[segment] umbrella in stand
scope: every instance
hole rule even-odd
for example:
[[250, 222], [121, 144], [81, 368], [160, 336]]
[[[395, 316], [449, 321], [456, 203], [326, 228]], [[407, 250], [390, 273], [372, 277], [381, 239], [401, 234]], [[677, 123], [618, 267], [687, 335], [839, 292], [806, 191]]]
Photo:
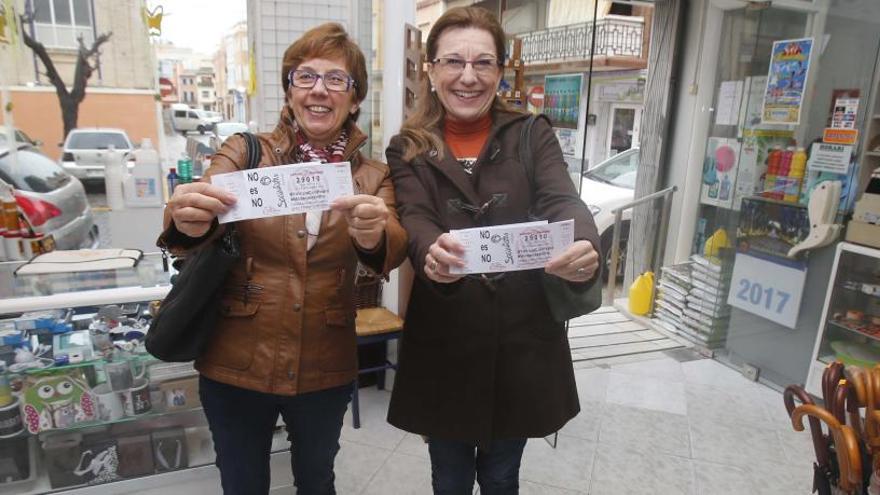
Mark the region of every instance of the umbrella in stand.
[[827, 409], [836, 417], [841, 424], [847, 424], [846, 404], [847, 396], [848, 398], [849, 387], [846, 378], [839, 380], [834, 390], [830, 404], [826, 404]]
[[[880, 397], [880, 367], [869, 370], [860, 367], [850, 366], [845, 369], [846, 383], [846, 408], [849, 423], [856, 433], [862, 449], [865, 480], [864, 485], [877, 484], [877, 473], [880, 450], [880, 411], [876, 411]], [[862, 420], [860, 410], [863, 406], [866, 410], [864, 426]], [[869, 488], [869, 493], [875, 494], [880, 493], [879, 487]], [[837, 390], [835, 401], [842, 395]]]
[[827, 365], [822, 376], [822, 397], [825, 408], [830, 411], [830, 405], [833, 400], [834, 391], [839, 381], [844, 375], [844, 366], [842, 362], [836, 361]]
[[792, 425], [796, 431], [804, 431], [803, 417], [807, 416], [818, 419], [825, 423], [834, 442], [838, 472], [837, 488], [846, 494], [853, 494], [858, 493], [862, 485], [862, 465], [858, 440], [854, 431], [850, 426], [840, 423], [835, 416], [828, 411], [814, 404], [804, 404], [795, 408], [791, 415]]
[[[821, 495], [831, 495], [831, 482], [833, 475], [830, 463], [831, 452], [829, 446], [829, 442], [823, 432], [820, 419], [811, 415], [809, 419], [811, 435], [815, 454], [813, 491]], [[786, 409], [791, 418], [796, 407], [794, 402], [795, 398], [799, 399], [803, 405], [815, 405], [812, 399], [800, 385], [789, 385], [785, 390], [783, 396]]]

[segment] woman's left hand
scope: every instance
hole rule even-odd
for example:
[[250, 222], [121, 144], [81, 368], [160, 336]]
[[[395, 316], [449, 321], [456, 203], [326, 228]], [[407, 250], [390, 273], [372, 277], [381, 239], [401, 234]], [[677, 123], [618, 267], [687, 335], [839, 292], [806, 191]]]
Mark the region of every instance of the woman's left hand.
[[599, 256], [597, 252], [590, 241], [582, 240], [575, 242], [570, 246], [564, 252], [550, 260], [545, 267], [545, 271], [550, 274], [558, 276], [571, 282], [585, 282], [591, 279], [595, 274], [599, 266]]
[[376, 196], [359, 194], [337, 198], [330, 204], [331, 209], [343, 212], [349, 225], [348, 232], [359, 247], [368, 251], [376, 248], [383, 239], [389, 211], [384, 201]]

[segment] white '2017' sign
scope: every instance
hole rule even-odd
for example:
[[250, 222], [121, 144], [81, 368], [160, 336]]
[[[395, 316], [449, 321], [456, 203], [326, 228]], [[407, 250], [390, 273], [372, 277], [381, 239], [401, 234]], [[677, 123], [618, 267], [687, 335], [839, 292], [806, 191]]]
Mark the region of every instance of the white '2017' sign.
[[775, 263], [743, 253], [737, 253], [734, 266], [728, 300], [728, 304], [743, 310], [760, 316], [790, 328], [795, 328], [806, 277], [806, 270]]

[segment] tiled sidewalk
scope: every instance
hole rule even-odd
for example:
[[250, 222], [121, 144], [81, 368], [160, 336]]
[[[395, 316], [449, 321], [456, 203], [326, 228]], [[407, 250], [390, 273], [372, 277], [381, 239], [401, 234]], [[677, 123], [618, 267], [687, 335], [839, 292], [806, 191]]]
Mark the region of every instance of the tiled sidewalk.
[[[812, 484], [812, 449], [808, 434], [792, 431], [779, 393], [749, 381], [716, 361], [701, 359], [683, 362], [659, 354], [648, 360], [576, 370], [583, 411], [560, 432], [557, 449], [540, 439], [529, 440], [523, 462], [521, 494], [561, 494], [588, 493], [594, 495], [650, 494], [751, 495], [802, 495], [810, 493]], [[339, 493], [388, 494], [430, 494], [430, 470], [426, 447], [419, 437], [396, 430], [384, 421], [389, 392], [363, 389], [361, 394], [363, 422], [361, 430], [352, 430], [348, 416], [342, 435], [342, 447], [336, 467]], [[290, 483], [287, 466], [280, 466], [274, 473], [285, 473], [275, 486]]]
[[[779, 393], [749, 380], [714, 360], [703, 359], [686, 348], [577, 363], [576, 374], [582, 410], [560, 433], [556, 450], [542, 439], [529, 440], [521, 469], [522, 494], [669, 495], [809, 495], [812, 484], [812, 446], [807, 432], [797, 433], [792, 430]], [[430, 466], [426, 447], [420, 437], [395, 429], [385, 421], [390, 392], [367, 388], [360, 390], [362, 429], [352, 429], [350, 414], [346, 415], [336, 467], [338, 494], [430, 494]], [[220, 494], [215, 470], [212, 477], [155, 490], [137, 492], [146, 495], [190, 494]], [[292, 481], [287, 456], [273, 456], [273, 494], [293, 494]]]

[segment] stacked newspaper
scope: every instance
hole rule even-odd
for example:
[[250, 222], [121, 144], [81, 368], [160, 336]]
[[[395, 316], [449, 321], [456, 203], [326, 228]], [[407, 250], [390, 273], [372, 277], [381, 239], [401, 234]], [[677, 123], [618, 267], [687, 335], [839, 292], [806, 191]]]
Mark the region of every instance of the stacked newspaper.
[[666, 327], [691, 341], [709, 348], [722, 347], [725, 343], [731, 307], [725, 303], [729, 288], [730, 272], [717, 262], [698, 255], [693, 255], [690, 262], [662, 268], [662, 276], [658, 285], [657, 316]]
[[678, 334], [683, 334], [685, 325], [683, 318], [684, 311], [687, 307], [687, 297], [692, 286], [691, 281], [690, 267], [692, 263], [688, 262], [679, 264], [661, 267], [661, 275], [657, 283], [657, 295], [655, 303], [655, 317], [665, 328]]

